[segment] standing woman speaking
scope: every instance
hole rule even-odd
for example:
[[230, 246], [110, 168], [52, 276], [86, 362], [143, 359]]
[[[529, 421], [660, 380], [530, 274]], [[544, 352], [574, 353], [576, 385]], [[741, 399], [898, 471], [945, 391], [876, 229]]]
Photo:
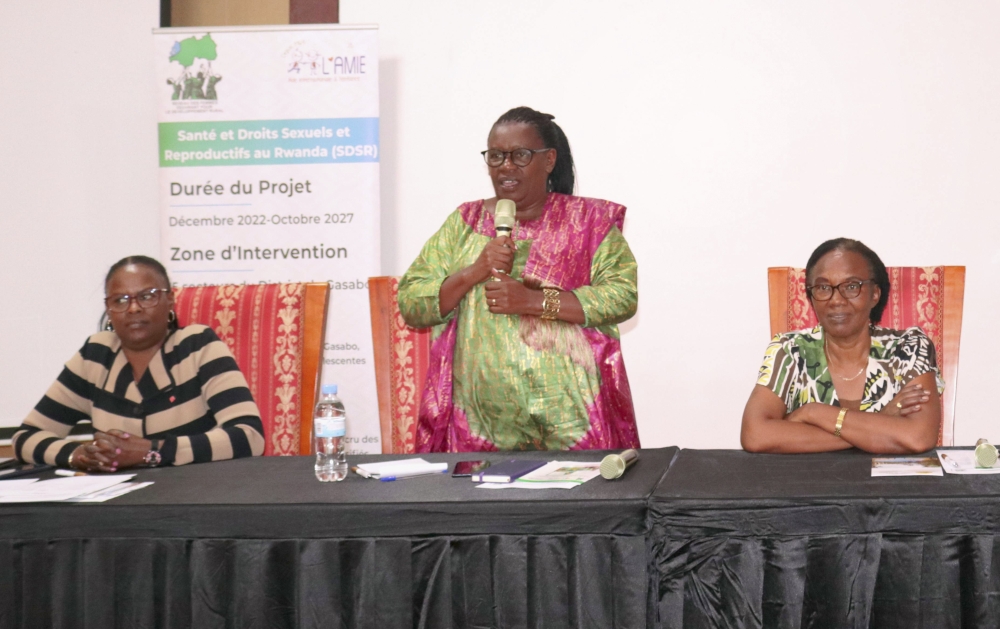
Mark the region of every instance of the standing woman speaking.
[[[632, 399], [622, 357], [617, 324], [632, 318], [637, 308], [637, 264], [621, 232], [626, 207], [612, 202], [573, 196], [574, 168], [569, 143], [552, 116], [523, 106], [504, 113], [491, 128], [484, 156], [496, 196], [462, 204], [427, 243], [399, 283], [399, 305], [405, 321], [413, 327], [436, 326], [416, 437], [416, 451], [449, 451], [603, 449], [639, 446]], [[515, 223], [511, 236], [497, 236], [494, 221], [497, 200], [508, 199], [516, 205]]]

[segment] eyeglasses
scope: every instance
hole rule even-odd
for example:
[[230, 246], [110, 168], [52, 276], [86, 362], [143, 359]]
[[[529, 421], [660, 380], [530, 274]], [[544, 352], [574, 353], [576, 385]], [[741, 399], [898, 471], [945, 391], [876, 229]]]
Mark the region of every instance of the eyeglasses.
[[106, 307], [108, 311], [119, 313], [127, 311], [134, 300], [143, 310], [157, 306], [161, 300], [161, 295], [171, 292], [171, 289], [155, 288], [151, 288], [132, 295], [128, 294], [114, 295], [105, 298]]
[[519, 167], [527, 166], [532, 160], [535, 153], [553, 150], [549, 148], [535, 149], [519, 148], [511, 151], [502, 151], [498, 149], [489, 149], [481, 152], [487, 165], [491, 167], [501, 167], [509, 155], [513, 164]]
[[805, 287], [812, 299], [816, 301], [827, 301], [832, 298], [835, 290], [839, 290], [842, 296], [846, 299], [852, 299], [859, 296], [862, 288], [865, 283], [873, 283], [873, 280], [852, 280], [832, 286], [825, 284], [821, 284]]

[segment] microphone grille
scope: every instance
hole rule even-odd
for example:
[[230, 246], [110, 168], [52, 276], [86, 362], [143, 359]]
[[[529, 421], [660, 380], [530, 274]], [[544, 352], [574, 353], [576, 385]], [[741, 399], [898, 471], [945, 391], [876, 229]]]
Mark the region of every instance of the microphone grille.
[[513, 228], [515, 224], [516, 206], [514, 202], [508, 199], [499, 199], [496, 204], [494, 220], [495, 226], [502, 227]]
[[992, 468], [996, 463], [998, 459], [998, 452], [996, 448], [990, 444], [984, 439], [979, 439], [975, 449], [975, 456], [978, 468]]
[[602, 461], [600, 467], [600, 473], [603, 478], [610, 480], [621, 477], [626, 468], [626, 464], [622, 456], [615, 454], [608, 454]]

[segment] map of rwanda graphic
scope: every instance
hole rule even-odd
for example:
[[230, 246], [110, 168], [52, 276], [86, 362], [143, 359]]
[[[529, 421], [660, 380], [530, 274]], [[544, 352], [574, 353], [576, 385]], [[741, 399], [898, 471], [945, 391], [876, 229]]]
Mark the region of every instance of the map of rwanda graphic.
[[222, 76], [213, 72], [211, 62], [217, 58], [216, 44], [209, 33], [201, 37], [193, 36], [174, 43], [170, 52], [169, 61], [178, 63], [182, 70], [176, 78], [167, 78], [167, 84], [173, 88], [172, 100], [218, 100], [216, 85], [222, 80]]

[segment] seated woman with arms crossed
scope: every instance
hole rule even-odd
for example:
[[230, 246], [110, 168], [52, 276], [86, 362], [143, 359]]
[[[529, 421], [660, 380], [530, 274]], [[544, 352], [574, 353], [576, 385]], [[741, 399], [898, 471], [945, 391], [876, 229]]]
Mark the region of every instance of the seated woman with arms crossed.
[[742, 420], [741, 443], [746, 451], [795, 453], [830, 451], [855, 447], [873, 453], [911, 453], [927, 451], [936, 445], [941, 417], [940, 394], [944, 385], [939, 376], [933, 342], [916, 326], [900, 332], [876, 326], [889, 299], [890, 284], [885, 266], [875, 253], [859, 241], [841, 238], [824, 242], [813, 253], [806, 267], [806, 289], [819, 323], [814, 329], [778, 334], [769, 345], [755, 387], [746, 406]]
[[[156, 260], [143, 256], [130, 256], [114, 264], [108, 272], [105, 284], [109, 330], [92, 335], [67, 365], [12, 438], [17, 457], [26, 462], [42, 462], [80, 470], [110, 472], [136, 466], [174, 465], [260, 455], [265, 447], [259, 411], [231, 352], [209, 327], [196, 324], [177, 329], [173, 294], [165, 268]], [[90, 418], [95, 430], [95, 441], [84, 445], [65, 439], [76, 422]]]

